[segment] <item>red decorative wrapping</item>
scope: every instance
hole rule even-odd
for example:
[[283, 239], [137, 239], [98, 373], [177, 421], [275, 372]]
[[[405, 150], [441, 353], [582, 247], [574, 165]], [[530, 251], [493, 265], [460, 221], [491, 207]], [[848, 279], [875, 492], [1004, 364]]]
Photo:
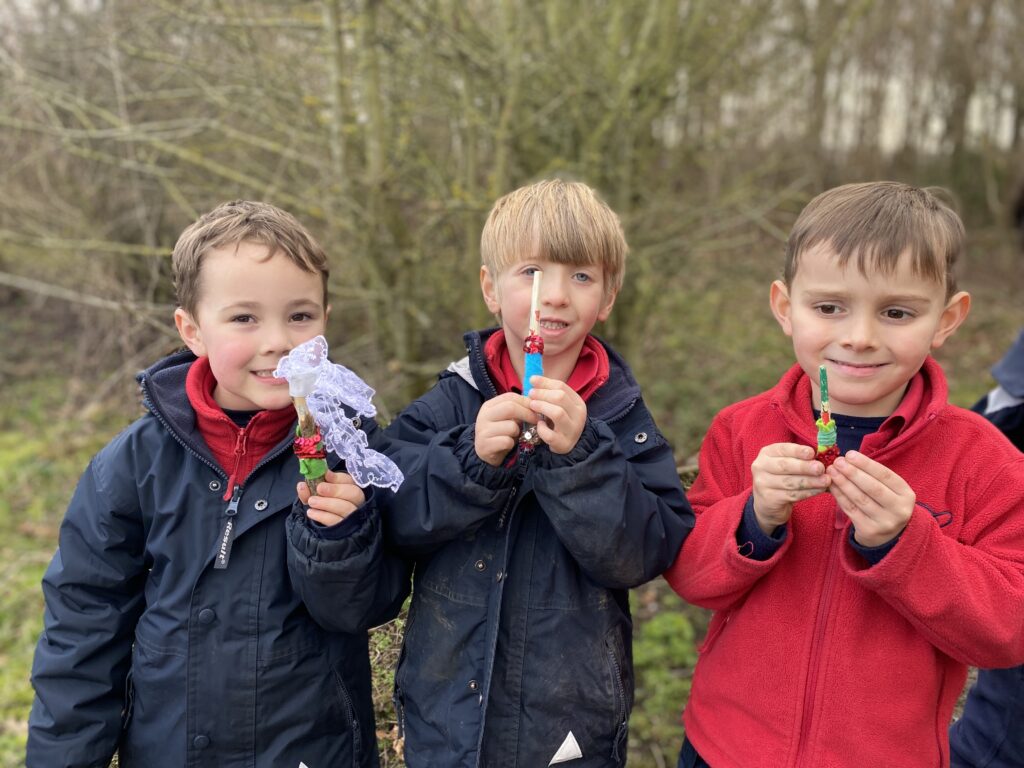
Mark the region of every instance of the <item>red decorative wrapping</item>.
[[840, 455], [838, 445], [833, 445], [828, 447], [825, 451], [817, 453], [815, 458], [819, 461], [823, 463], [826, 468], [830, 466]]
[[313, 436], [307, 437], [297, 436], [294, 440], [293, 445], [293, 449], [296, 456], [301, 459], [322, 459], [326, 457], [321, 435], [318, 430]]
[[544, 342], [542, 337], [538, 334], [530, 333], [524, 340], [523, 350], [525, 354], [543, 354], [544, 350]]

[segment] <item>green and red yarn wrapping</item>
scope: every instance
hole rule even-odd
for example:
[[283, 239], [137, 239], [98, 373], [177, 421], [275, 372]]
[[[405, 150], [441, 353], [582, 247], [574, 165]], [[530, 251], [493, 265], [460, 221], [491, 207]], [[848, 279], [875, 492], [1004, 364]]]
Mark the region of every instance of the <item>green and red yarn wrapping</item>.
[[836, 424], [830, 416], [827, 375], [825, 365], [819, 365], [819, 374], [821, 409], [821, 417], [816, 420], [817, 434], [817, 452], [815, 458], [823, 463], [826, 468], [832, 464], [840, 455], [837, 443]]

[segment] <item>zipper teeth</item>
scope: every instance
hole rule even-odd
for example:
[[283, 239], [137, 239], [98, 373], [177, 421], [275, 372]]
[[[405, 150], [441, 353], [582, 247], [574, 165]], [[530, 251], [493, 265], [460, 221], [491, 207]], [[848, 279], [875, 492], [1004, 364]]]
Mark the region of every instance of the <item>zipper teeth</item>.
[[216, 474], [226, 481], [228, 477], [226, 473], [216, 463], [212, 462], [198, 452], [193, 448], [173, 429], [168, 421], [159, 411], [155, 406], [149, 395], [144, 379], [142, 385], [144, 395], [143, 403], [178, 443], [191, 455], [207, 466], [214, 470]]
[[626, 697], [625, 688], [622, 679], [621, 668], [612, 649], [606, 646], [606, 650], [610, 659], [613, 671], [615, 684], [618, 691], [620, 704], [618, 712], [620, 723], [626, 720], [625, 712], [626, 708]]
[[821, 648], [828, 616], [828, 608], [831, 601], [832, 583], [834, 576], [836, 556], [835, 551], [837, 542], [842, 534], [842, 530], [833, 530], [829, 547], [825, 584], [818, 607], [811, 657], [808, 669], [808, 679], [804, 695], [800, 734], [797, 753], [798, 763], [805, 749], [809, 735], [809, 726], [815, 692], [817, 687], [818, 669], [821, 656]]

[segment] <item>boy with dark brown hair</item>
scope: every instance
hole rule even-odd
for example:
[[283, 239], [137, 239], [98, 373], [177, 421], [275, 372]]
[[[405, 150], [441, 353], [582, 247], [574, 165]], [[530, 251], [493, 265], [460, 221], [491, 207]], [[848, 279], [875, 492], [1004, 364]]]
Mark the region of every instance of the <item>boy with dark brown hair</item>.
[[[812, 200], [796, 221], [789, 239], [784, 278], [771, 284], [770, 308], [793, 345], [797, 362], [772, 390], [724, 409], [715, 419], [701, 449], [699, 475], [689, 494], [698, 521], [666, 579], [686, 600], [716, 611], [701, 651], [684, 717], [686, 735], [679, 765], [730, 768], [944, 766], [949, 764], [947, 727], [969, 665], [1006, 666], [1024, 661], [1024, 632], [1019, 609], [1024, 600], [1024, 457], [981, 416], [948, 404], [945, 377], [931, 355], [966, 318], [971, 298], [955, 286], [954, 265], [963, 247], [964, 231], [958, 216], [931, 192], [888, 181], [835, 187]], [[822, 402], [818, 373], [825, 370], [841, 456], [827, 469], [816, 457], [816, 418]]]
[[[30, 717], [26, 764], [32, 768], [107, 766], [116, 749], [122, 768], [245, 765], [254, 767], [352, 765], [377, 766], [366, 627], [396, 611], [404, 592], [397, 592], [394, 605], [375, 604], [375, 591], [344, 588], [354, 527], [375, 525], [374, 493], [363, 493], [343, 471], [328, 473], [332, 497], [309, 499], [309, 513], [296, 500], [301, 475], [291, 449], [296, 419], [286, 382], [271, 375], [281, 358], [296, 346], [324, 332], [327, 314], [327, 255], [292, 215], [265, 203], [238, 201], [219, 206], [182, 232], [172, 258], [179, 303], [174, 322], [188, 349], [160, 361], [138, 376], [147, 412], [96, 455], [82, 476], [61, 526], [59, 548], [42, 582], [47, 611], [31, 674], [36, 694]], [[326, 566], [317, 560], [325, 551], [338, 555], [337, 562]], [[373, 584], [389, 584], [387, 577], [374, 570]], [[323, 598], [344, 595], [340, 607]], [[369, 421], [363, 425], [372, 437], [377, 427]]]

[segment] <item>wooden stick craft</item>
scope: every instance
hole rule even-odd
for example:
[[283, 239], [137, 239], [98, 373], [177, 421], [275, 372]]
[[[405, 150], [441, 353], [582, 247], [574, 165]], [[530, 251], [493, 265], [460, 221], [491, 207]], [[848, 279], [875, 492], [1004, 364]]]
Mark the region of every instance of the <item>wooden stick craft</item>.
[[837, 445], [836, 424], [830, 413], [827, 374], [825, 365], [819, 365], [819, 375], [821, 410], [820, 418], [816, 421], [817, 433], [817, 450], [816, 459], [828, 467], [839, 457], [839, 450]]
[[[543, 272], [535, 269], [533, 276], [530, 317], [528, 333], [523, 342], [524, 363], [522, 389], [523, 395], [527, 396], [532, 388], [530, 377], [537, 375], [543, 376], [543, 362], [544, 342], [540, 332], [539, 320], [540, 314], [539, 303], [540, 286]], [[521, 449], [530, 450], [539, 442], [539, 436], [535, 425], [524, 423], [519, 442]]]
[[293, 450], [299, 460], [300, 471], [312, 495], [316, 495], [318, 484], [324, 480], [327, 469], [326, 452], [321, 434], [313, 416], [306, 402], [306, 394], [302, 395], [293, 395], [292, 399], [298, 418], [295, 438], [293, 444]]

